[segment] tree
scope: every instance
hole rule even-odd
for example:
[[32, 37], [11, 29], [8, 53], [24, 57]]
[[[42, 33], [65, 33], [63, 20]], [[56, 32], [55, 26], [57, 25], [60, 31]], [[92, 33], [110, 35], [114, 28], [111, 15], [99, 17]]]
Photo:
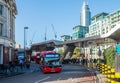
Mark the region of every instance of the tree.
[[72, 57], [73, 58], [81, 57], [80, 56], [80, 50], [77, 46], [74, 50]]
[[59, 54], [63, 55], [63, 51], [61, 47], [58, 51]]
[[110, 65], [108, 66], [114, 67], [115, 58], [116, 52], [115, 53], [115, 49], [112, 45], [112, 47], [110, 47], [104, 51], [103, 55], [105, 60], [105, 64]]

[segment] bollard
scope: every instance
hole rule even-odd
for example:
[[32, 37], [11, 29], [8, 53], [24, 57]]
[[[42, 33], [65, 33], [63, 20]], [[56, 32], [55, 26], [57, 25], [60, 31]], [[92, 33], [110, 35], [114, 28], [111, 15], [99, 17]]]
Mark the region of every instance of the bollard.
[[100, 71], [100, 68], [98, 68], [98, 71]]
[[111, 83], [111, 67], [109, 66], [107, 66], [108, 72], [107, 70], [107, 75], [108, 81], [107, 79], [108, 83]]
[[114, 79], [115, 75], [115, 69], [113, 67], [111, 70], [111, 75]]
[[115, 83], [120, 83], [120, 73], [115, 73]]
[[99, 72], [100, 70], [100, 64], [97, 64], [97, 68]]
[[102, 73], [102, 64], [100, 64], [100, 73]]
[[111, 83], [115, 83], [115, 81], [113, 80], [111, 80]]
[[105, 65], [103, 63], [102, 65], [102, 74], [105, 74], [104, 68], [105, 70]]
[[111, 79], [107, 79], [107, 82], [110, 83], [111, 81]]
[[108, 71], [107, 69], [107, 75], [110, 76], [111, 72], [111, 67], [109, 66], [107, 66]]
[[105, 74], [106, 77], [108, 73], [108, 69], [106, 64], [105, 66], [105, 70], [104, 68]]
[[115, 69], [113, 67], [111, 70], [111, 78], [110, 76], [111, 80], [112, 78], [111, 83], [115, 83], [115, 79], [114, 81], [115, 77]]

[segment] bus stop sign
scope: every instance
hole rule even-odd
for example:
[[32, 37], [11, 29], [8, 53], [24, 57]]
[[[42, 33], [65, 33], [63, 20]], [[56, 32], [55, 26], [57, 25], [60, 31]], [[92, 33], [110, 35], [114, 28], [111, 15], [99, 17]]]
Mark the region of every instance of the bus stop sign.
[[116, 53], [120, 53], [120, 45], [116, 45]]

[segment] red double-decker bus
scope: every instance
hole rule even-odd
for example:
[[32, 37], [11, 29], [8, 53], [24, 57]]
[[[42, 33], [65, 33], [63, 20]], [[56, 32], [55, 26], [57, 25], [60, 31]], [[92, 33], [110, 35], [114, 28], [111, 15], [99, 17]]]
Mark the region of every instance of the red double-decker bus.
[[40, 60], [40, 67], [43, 73], [56, 72], [61, 72], [62, 70], [62, 66], [60, 62], [60, 54], [57, 53], [53, 51], [43, 51], [42, 53], [41, 51]]
[[37, 52], [35, 57], [35, 61], [38, 65], [40, 62], [40, 52]]

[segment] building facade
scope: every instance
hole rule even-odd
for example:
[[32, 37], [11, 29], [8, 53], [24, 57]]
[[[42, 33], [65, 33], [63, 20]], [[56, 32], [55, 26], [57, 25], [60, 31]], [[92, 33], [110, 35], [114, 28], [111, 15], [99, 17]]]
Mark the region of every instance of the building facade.
[[61, 38], [62, 41], [67, 41], [72, 40], [71, 36], [69, 35], [62, 35]]
[[90, 22], [92, 22], [90, 26], [89, 27], [89, 33], [86, 34], [86, 37], [89, 37], [97, 35], [102, 35], [107, 33], [113, 28], [117, 25], [120, 24], [120, 10], [118, 10], [110, 14], [106, 13], [103, 12], [103, 13], [98, 14], [93, 17], [92, 16], [92, 21]]
[[103, 24], [102, 25], [102, 20], [109, 14], [107, 13], [102, 12], [102, 13], [96, 15], [92, 17], [91, 21], [91, 25], [89, 27], [89, 33], [86, 34], [86, 37], [89, 37], [97, 35], [101, 35], [102, 33], [101, 28]]
[[16, 4], [15, 0], [0, 0], [0, 64], [8, 64], [10, 60], [11, 61], [12, 61], [14, 57], [15, 40], [15, 16], [17, 13]]
[[88, 33], [88, 27], [79, 25], [74, 27], [73, 28], [72, 40], [75, 40], [80, 38], [84, 38], [86, 33]]
[[91, 13], [88, 5], [85, 1], [82, 6], [82, 8], [80, 14], [80, 25], [83, 26], [89, 26], [91, 23]]
[[[89, 34], [88, 32], [85, 36], [87, 37], [85, 38], [98, 35], [104, 35], [108, 33], [110, 31], [112, 30], [110, 29], [116, 28], [114, 27], [120, 24], [120, 10], [118, 10], [114, 12], [109, 14], [107, 13], [103, 13], [105, 12], [96, 15], [92, 17], [91, 25], [89, 27]], [[105, 40], [100, 40], [97, 42], [102, 42], [98, 45], [94, 45], [96, 44], [92, 45], [92, 47], [86, 47], [85, 49], [87, 50], [86, 52], [86, 54], [91, 52], [90, 51], [91, 48], [92, 48], [92, 53], [93, 57], [92, 55], [93, 59], [95, 57], [97, 57], [99, 49], [100, 50], [102, 51], [100, 52], [104, 52], [105, 49], [111, 46], [115, 46], [116, 45], [116, 41], [113, 40], [108, 38], [103, 39]], [[87, 51], [88, 51], [89, 51], [88, 53]]]

